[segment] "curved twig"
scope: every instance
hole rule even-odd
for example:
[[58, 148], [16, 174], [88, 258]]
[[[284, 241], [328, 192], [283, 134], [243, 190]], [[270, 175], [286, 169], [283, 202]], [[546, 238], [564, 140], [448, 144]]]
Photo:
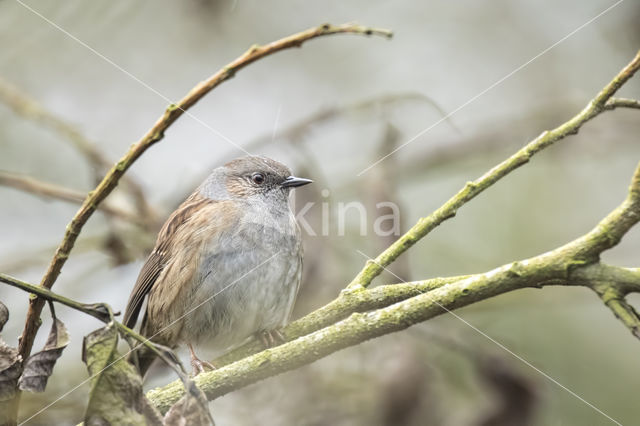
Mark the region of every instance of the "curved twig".
[[[98, 144], [88, 139], [74, 126], [59, 116], [46, 109], [30, 97], [0, 78], [0, 100], [8, 106], [17, 114], [34, 121], [53, 130], [62, 136], [73, 145], [75, 149], [85, 156], [95, 172], [95, 177], [98, 181], [102, 178], [102, 174], [112, 166], [112, 162], [98, 149]], [[149, 205], [140, 184], [130, 176], [123, 177], [123, 182], [134, 199], [138, 212], [150, 222], [154, 222], [151, 226], [157, 225], [157, 215], [153, 208]], [[85, 198], [83, 193], [81, 201]]]
[[[364, 35], [378, 35], [389, 37], [393, 34], [390, 31], [365, 27], [354, 24], [336, 26], [326, 24], [310, 29], [262, 46], [254, 45], [246, 52], [206, 80], [195, 86], [188, 94], [175, 104], [170, 105], [156, 122], [109, 171], [95, 189], [89, 193], [79, 210], [67, 227], [65, 234], [40, 284], [49, 289], [55, 282], [72, 249], [80, 231], [101, 202], [110, 194], [129, 167], [150, 147], [162, 139], [166, 130], [188, 109], [221, 83], [233, 77], [235, 73], [250, 64], [264, 57], [288, 48], [299, 47], [306, 41], [323, 36], [345, 33]], [[37, 298], [31, 300], [23, 332], [20, 339], [19, 352], [25, 358], [30, 353], [39, 324], [38, 320], [44, 301]]]
[[428, 217], [422, 218], [407, 232], [372, 261], [368, 261], [365, 266], [352, 281], [348, 286], [348, 290], [366, 286], [399, 256], [443, 222], [448, 219], [454, 217], [459, 208], [514, 170], [527, 163], [535, 154], [567, 136], [577, 133], [583, 124], [595, 117], [606, 109], [606, 103], [625, 82], [629, 80], [640, 67], [640, 50], [628, 65], [624, 67], [588, 104], [581, 112], [563, 124], [550, 131], [546, 131], [521, 149], [474, 181], [468, 183], [455, 195]]

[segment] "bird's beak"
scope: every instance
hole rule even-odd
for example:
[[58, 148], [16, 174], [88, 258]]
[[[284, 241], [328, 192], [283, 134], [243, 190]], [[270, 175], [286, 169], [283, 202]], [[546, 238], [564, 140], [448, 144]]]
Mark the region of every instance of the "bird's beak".
[[309, 179], [292, 176], [288, 176], [281, 184], [281, 186], [286, 188], [293, 187], [297, 187], [305, 185], [313, 182], [313, 181]]

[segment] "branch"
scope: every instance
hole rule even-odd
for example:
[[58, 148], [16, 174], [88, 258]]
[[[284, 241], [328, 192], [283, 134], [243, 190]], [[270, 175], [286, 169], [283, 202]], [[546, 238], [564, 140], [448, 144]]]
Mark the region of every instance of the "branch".
[[[427, 96], [416, 92], [405, 92], [407, 93], [388, 94], [377, 96], [347, 105], [338, 106], [326, 108], [315, 112], [287, 127], [278, 131], [277, 138], [288, 140], [292, 143], [298, 142], [302, 136], [308, 132], [312, 127], [326, 122], [341, 116], [346, 113], [358, 112], [376, 107], [383, 106], [406, 101], [419, 101], [428, 103], [439, 113], [443, 116], [447, 115], [440, 106], [433, 100]], [[270, 133], [261, 136], [248, 143], [245, 148], [250, 151], [272, 142], [274, 136]]]
[[625, 108], [640, 109], [640, 100], [631, 99], [625, 98], [610, 98], [605, 104], [605, 109], [610, 110], [617, 108]]
[[[350, 315], [357, 312], [364, 312], [385, 307], [398, 302], [461, 280], [471, 276], [453, 276], [455, 277], [435, 278], [419, 281], [388, 285], [372, 288], [365, 292], [343, 292], [333, 301], [300, 319], [293, 322], [285, 327], [282, 331], [283, 336], [287, 342], [321, 329], [346, 318]], [[212, 363], [219, 367], [229, 364], [247, 356], [254, 354], [264, 349], [264, 344], [255, 338], [247, 343], [215, 359]]]
[[[324, 25], [295, 34], [263, 46], [255, 45], [238, 58], [230, 63], [208, 79], [198, 84], [183, 98], [177, 104], [171, 104], [157, 121], [110, 170], [94, 190], [89, 193], [79, 210], [67, 227], [65, 234], [40, 284], [43, 288], [51, 288], [55, 282], [72, 249], [77, 238], [83, 227], [100, 203], [110, 194], [129, 167], [150, 147], [162, 139], [166, 130], [188, 109], [221, 83], [233, 77], [236, 72], [259, 59], [285, 49], [299, 47], [305, 42], [311, 39], [334, 34], [347, 33], [366, 35], [379, 35], [390, 37], [391, 31], [369, 28], [353, 24], [334, 26], [325, 23]], [[38, 321], [44, 302], [38, 298], [31, 300], [19, 346], [19, 352], [25, 358], [29, 355], [39, 326]]]
[[[81, 204], [85, 198], [85, 194], [79, 191], [35, 179], [29, 176], [9, 172], [0, 170], [0, 185], [10, 187], [33, 194], [45, 197], [52, 198], [77, 204]], [[109, 205], [101, 204], [98, 208], [106, 214], [126, 221], [148, 229], [149, 223], [146, 218]]]
[[184, 369], [180, 362], [170, 349], [154, 343], [147, 338], [141, 335], [130, 328], [115, 320], [114, 313], [110, 306], [104, 303], [84, 304], [58, 294], [42, 287], [34, 285], [4, 274], [0, 273], [0, 281], [48, 301], [60, 303], [73, 309], [91, 316], [101, 321], [106, 324], [112, 324], [125, 336], [139, 343], [136, 345], [130, 344], [132, 348], [129, 352], [130, 353], [142, 346], [146, 347], [176, 371], [183, 383], [186, 378], [186, 374]]
[[[98, 144], [88, 139], [70, 123], [44, 108], [40, 104], [5, 81], [0, 78], [0, 99], [17, 114], [36, 122], [53, 130], [62, 136], [68, 141], [82, 154], [87, 158], [96, 174], [96, 178], [99, 182], [102, 173], [110, 168], [112, 163], [98, 148]], [[147, 202], [141, 187], [131, 176], [123, 179], [135, 201], [139, 213], [151, 222], [157, 222], [157, 216], [154, 210]], [[84, 193], [81, 200], [85, 198]]]
[[40, 286], [37, 286], [20, 280], [0, 272], [0, 281], [17, 288], [37, 296], [45, 300], [60, 303], [73, 309], [89, 315], [101, 321], [106, 323], [110, 321], [110, 310], [107, 305], [102, 303], [88, 304], [81, 303], [53, 292]]
[[640, 66], [640, 52], [638, 52], [631, 62], [620, 71], [588, 104], [581, 112], [563, 124], [550, 131], [546, 131], [510, 157], [490, 170], [474, 181], [468, 183], [455, 195], [429, 216], [422, 218], [406, 233], [373, 260], [367, 262], [365, 266], [346, 288], [355, 290], [361, 287], [367, 287], [375, 277], [379, 274], [398, 257], [444, 221], [455, 216], [459, 208], [517, 168], [525, 164], [538, 152], [569, 135], [576, 134], [584, 123], [592, 119], [607, 109], [606, 104], [621, 86], [633, 76]]
[[[629, 193], [623, 203], [606, 217], [589, 233], [557, 249], [532, 258], [511, 263], [482, 274], [459, 278], [455, 281], [441, 285], [396, 303], [392, 300], [386, 300], [391, 305], [365, 313], [354, 313], [344, 320], [274, 348], [265, 350], [214, 371], [199, 374], [194, 380], [211, 400], [237, 389], [278, 374], [312, 362], [339, 350], [392, 332], [399, 331], [449, 311], [514, 290], [530, 287], [541, 287], [549, 285], [584, 285], [597, 289], [605, 279], [609, 286], [623, 292], [640, 291], [640, 270], [620, 268], [599, 264], [599, 253], [616, 245], [627, 231], [640, 220], [640, 164], [634, 175]], [[151, 390], [147, 395], [150, 401], [163, 413], [184, 394], [184, 390], [180, 382], [174, 382], [162, 388]], [[345, 300], [391, 286], [384, 286], [369, 290], [361, 287], [342, 294]]]

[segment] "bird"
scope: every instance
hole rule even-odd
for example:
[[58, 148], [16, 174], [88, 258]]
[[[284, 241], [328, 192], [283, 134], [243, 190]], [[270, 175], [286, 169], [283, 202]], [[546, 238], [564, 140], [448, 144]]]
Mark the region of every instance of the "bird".
[[[290, 189], [308, 184], [313, 180], [294, 176], [288, 166], [266, 157], [250, 155], [233, 160], [215, 169], [193, 193], [171, 214], [159, 232], [155, 245], [142, 268], [128, 300], [123, 320], [124, 325], [134, 329], [146, 299], [146, 304], [139, 332], [152, 342], [174, 349], [184, 343], [190, 350], [191, 364], [196, 375], [215, 366], [196, 356], [194, 345], [205, 342], [214, 349], [227, 349], [246, 340], [253, 335], [260, 338], [267, 346], [283, 336], [278, 331], [289, 321], [301, 281], [303, 251], [299, 226], [289, 204]], [[131, 358], [144, 378], [156, 355], [147, 347], [139, 347]]]

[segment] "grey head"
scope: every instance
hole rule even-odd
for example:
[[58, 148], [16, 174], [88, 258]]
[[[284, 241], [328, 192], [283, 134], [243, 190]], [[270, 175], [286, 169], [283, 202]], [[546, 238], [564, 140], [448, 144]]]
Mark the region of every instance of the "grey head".
[[214, 170], [211, 174], [202, 184], [199, 189], [201, 195], [214, 200], [232, 200], [265, 201], [270, 200], [287, 204], [289, 192], [291, 188], [305, 185], [312, 182], [311, 180], [294, 176], [289, 168], [281, 163], [263, 156], [247, 156], [233, 160]]

